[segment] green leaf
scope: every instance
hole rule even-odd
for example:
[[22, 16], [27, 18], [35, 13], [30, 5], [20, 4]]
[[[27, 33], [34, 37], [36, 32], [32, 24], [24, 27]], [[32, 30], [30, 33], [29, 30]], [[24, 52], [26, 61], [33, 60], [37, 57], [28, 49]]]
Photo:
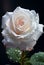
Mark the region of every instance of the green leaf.
[[30, 59], [30, 63], [33, 65], [44, 65], [44, 52], [38, 52], [40, 53], [36, 53], [33, 55], [32, 56]]
[[29, 58], [25, 58], [25, 60], [24, 65], [33, 65], [30, 63], [30, 59]]
[[13, 60], [15, 62], [20, 62], [21, 55], [21, 51], [18, 49], [12, 48], [8, 48], [6, 51], [7, 54], [9, 59]]

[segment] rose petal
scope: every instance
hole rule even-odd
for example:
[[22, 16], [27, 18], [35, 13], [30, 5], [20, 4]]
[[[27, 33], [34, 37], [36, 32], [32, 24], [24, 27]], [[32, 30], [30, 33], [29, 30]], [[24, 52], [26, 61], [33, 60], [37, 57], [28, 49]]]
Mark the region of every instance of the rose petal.
[[8, 12], [10, 13], [6, 13], [2, 18], [2, 28], [5, 28], [6, 26], [6, 24], [10, 18], [10, 17], [12, 14], [12, 12]]
[[9, 40], [9, 41], [6, 39], [2, 40], [2, 41], [5, 47], [6, 45], [6, 48], [12, 48], [10, 47], [14, 48], [12, 47], [17, 48], [19, 44], [18, 45], [15, 41], [13, 44], [12, 40]]
[[34, 39], [33, 41], [28, 42], [30, 41], [27, 42], [27, 46], [26, 49], [29, 48], [33, 48], [35, 46], [36, 42]]
[[29, 48], [33, 48], [36, 43], [36, 41], [28, 41], [26, 42], [21, 42], [21, 44], [19, 44], [20, 51], [21, 50], [29, 50]]
[[39, 23], [39, 14], [34, 11], [36, 10], [31, 10], [30, 13], [31, 13], [31, 17], [33, 22]]
[[6, 28], [6, 29], [2, 31], [2, 34], [8, 43], [13, 43], [17, 44], [18, 43], [19, 45], [20, 41], [19, 39], [18, 41], [18, 39], [10, 30]]
[[37, 29], [33, 35], [32, 37], [34, 40], [38, 40], [41, 35], [43, 32], [43, 25], [42, 24], [38, 24], [38, 28]]

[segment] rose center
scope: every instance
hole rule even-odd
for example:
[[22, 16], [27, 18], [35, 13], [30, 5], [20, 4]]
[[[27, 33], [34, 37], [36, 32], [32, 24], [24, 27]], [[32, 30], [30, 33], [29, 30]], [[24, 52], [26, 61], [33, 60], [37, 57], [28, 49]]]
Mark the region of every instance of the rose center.
[[22, 18], [21, 19], [17, 19], [16, 24], [18, 26], [23, 26], [24, 24], [24, 22]]
[[24, 26], [24, 22], [21, 18], [18, 22], [18, 25], [22, 26], [23, 24]]

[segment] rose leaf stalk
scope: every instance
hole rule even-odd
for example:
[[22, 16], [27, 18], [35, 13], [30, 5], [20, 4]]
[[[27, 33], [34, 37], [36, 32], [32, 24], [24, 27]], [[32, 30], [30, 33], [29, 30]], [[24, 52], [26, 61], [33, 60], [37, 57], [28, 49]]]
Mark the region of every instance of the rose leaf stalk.
[[21, 61], [20, 64], [23, 65], [24, 65], [24, 61], [25, 63], [24, 59], [25, 61], [25, 55], [26, 57], [25, 52], [26, 51], [22, 51], [21, 57]]

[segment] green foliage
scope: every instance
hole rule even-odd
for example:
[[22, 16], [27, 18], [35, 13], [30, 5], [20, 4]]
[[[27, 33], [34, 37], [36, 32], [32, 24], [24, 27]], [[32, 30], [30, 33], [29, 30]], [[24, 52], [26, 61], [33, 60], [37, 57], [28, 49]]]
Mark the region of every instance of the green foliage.
[[44, 65], [44, 52], [38, 52], [40, 53], [36, 53], [33, 55], [32, 56], [30, 59], [30, 63], [33, 65]]
[[[18, 49], [12, 48], [8, 48], [6, 51], [7, 54], [9, 59], [13, 60], [14, 62], [18, 62], [21, 63], [22, 58], [21, 60], [22, 55], [21, 57], [22, 53], [23, 52]], [[29, 61], [31, 59], [27, 58], [26, 59], [27, 52], [25, 50], [24, 55], [24, 57], [23, 62], [24, 60], [24, 65], [31, 65]]]
[[[13, 48], [9, 48], [9, 50], [8, 48], [6, 53], [8, 54], [8, 58], [13, 60], [15, 63], [16, 61], [19, 62], [21, 64], [23, 62], [25, 63], [22, 65], [44, 65], [44, 52], [40, 52], [36, 53], [35, 54], [30, 57], [32, 58], [28, 58], [26, 57], [27, 53], [28, 52], [24, 51], [23, 54], [22, 56], [22, 51], [21, 51], [18, 49]], [[22, 61], [22, 62], [21, 63], [21, 61]]]
[[6, 51], [7, 55], [8, 53], [8, 58], [14, 61], [15, 62], [20, 62], [21, 55], [21, 51], [18, 49], [12, 48], [8, 48]]

